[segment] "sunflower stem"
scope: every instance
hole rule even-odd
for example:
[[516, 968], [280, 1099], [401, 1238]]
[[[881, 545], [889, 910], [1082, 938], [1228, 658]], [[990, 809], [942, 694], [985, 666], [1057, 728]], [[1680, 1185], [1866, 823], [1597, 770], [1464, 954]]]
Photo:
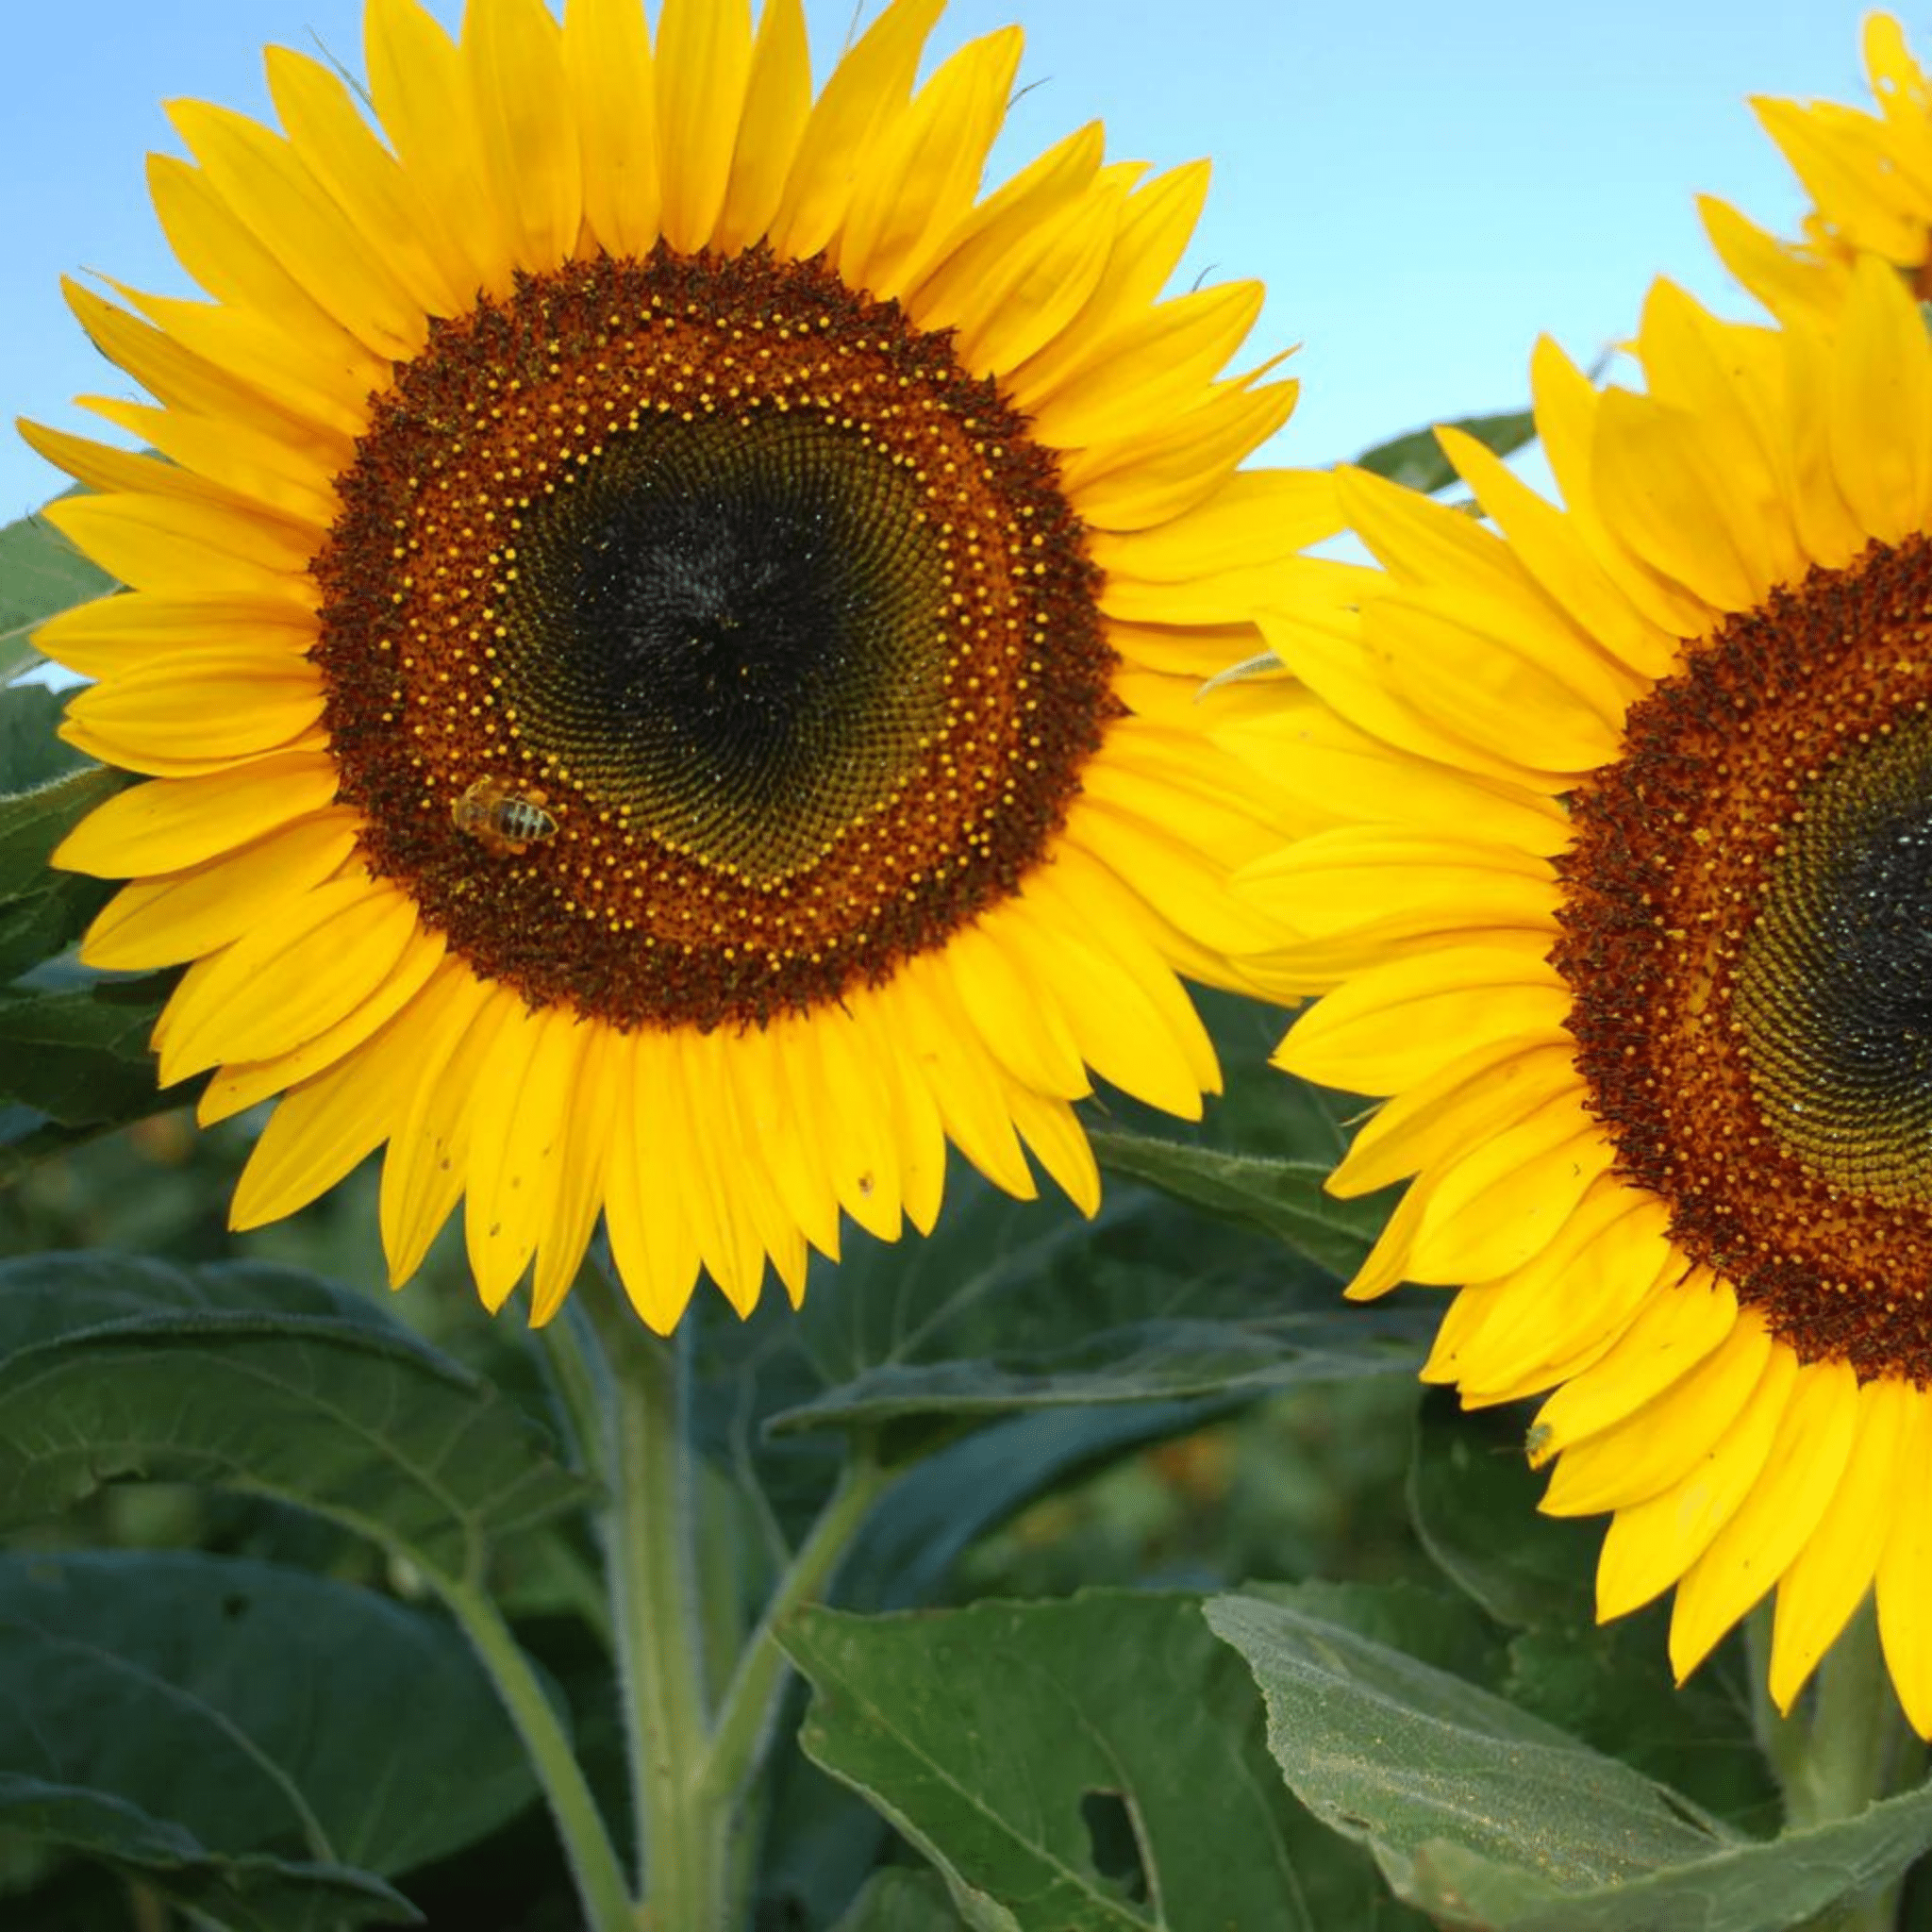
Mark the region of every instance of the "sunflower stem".
[[634, 1932], [637, 1918], [620, 1860], [557, 1710], [493, 1600], [475, 1582], [440, 1578], [442, 1598], [470, 1641], [511, 1718], [547, 1799], [575, 1882], [589, 1932]]
[[802, 1603], [820, 1594], [891, 1478], [878, 1461], [869, 1439], [861, 1438], [808, 1536], [784, 1570], [742, 1651], [720, 1706], [697, 1785], [706, 1801], [735, 1807], [762, 1764], [790, 1677], [790, 1666], [774, 1634], [782, 1621]]
[[668, 1341], [653, 1336], [611, 1297], [595, 1313], [611, 1371], [607, 1538], [613, 1614], [648, 1906], [640, 1924], [671, 1932], [737, 1932], [729, 1882], [730, 1807], [704, 1801], [697, 1790], [698, 1771], [708, 1749], [709, 1726], [704, 1689], [707, 1676], [690, 1398], [689, 1324]]
[[[1788, 1828], [1800, 1830], [1855, 1817], [1921, 1774], [1924, 1755], [1910, 1731], [1890, 1684], [1873, 1605], [1868, 1597], [1821, 1662], [1811, 1698], [1788, 1717], [1776, 1713], [1766, 1688], [1769, 1644], [1767, 1617], [1760, 1611], [1750, 1627], [1757, 1732], [1782, 1789]], [[1842, 1901], [1813, 1923], [1813, 1932], [1890, 1932], [1896, 1924], [1902, 1879], [1859, 1897]]]

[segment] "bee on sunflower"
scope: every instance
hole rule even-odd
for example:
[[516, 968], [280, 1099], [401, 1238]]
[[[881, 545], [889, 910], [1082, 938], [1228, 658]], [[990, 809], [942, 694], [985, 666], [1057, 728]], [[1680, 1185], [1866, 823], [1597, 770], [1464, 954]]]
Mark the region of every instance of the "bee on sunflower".
[[1162, 295], [1200, 210], [1207, 170], [1108, 162], [1093, 125], [982, 193], [1022, 51], [1017, 28], [969, 43], [914, 86], [942, 0], [893, 0], [814, 94], [800, 1], [665, 0], [654, 37], [637, 0], [470, 0], [454, 40], [413, 0], [369, 0], [369, 115], [330, 68], [282, 48], [267, 55], [278, 129], [199, 102], [171, 109], [192, 159], [154, 159], [156, 209], [206, 301], [70, 291], [81, 324], [153, 401], [89, 400], [155, 456], [28, 426], [34, 447], [92, 489], [47, 516], [128, 591], [65, 613], [38, 635], [46, 654], [93, 681], [68, 708], [69, 740], [144, 778], [71, 836], [57, 862], [125, 884], [85, 940], [101, 968], [187, 967], [155, 1033], [165, 1083], [209, 1072], [203, 1122], [276, 1102], [232, 1207], [242, 1227], [296, 1210], [382, 1147], [381, 1227], [393, 1280], [408, 1279], [460, 1198], [471, 1271], [492, 1309], [530, 1273], [534, 1321], [556, 1313], [602, 1214], [618, 1274], [646, 1324], [674, 1327], [702, 1271], [748, 1311], [770, 1266], [796, 1300], [811, 1248], [837, 1257], [841, 1215], [884, 1240], [934, 1223], [950, 1145], [1004, 1189], [1030, 1196], [1036, 1161], [1088, 1212], [1099, 1179], [1073, 1106], [1097, 1075], [1160, 1108], [1193, 1115], [1219, 1071], [1180, 976], [1235, 988], [1279, 933], [1225, 888], [1282, 823], [1221, 745], [1199, 683], [1259, 646], [1253, 613], [1285, 593], [1285, 560], [1334, 525], [1329, 476], [1237, 467], [1288, 419], [1296, 388], [1269, 363], [1223, 373], [1259, 312], [1251, 282]]

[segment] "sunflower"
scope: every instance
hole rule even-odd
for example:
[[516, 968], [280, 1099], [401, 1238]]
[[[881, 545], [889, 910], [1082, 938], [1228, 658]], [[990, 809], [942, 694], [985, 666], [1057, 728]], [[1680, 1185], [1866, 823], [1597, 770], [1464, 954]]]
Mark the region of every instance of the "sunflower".
[[1799, 242], [1783, 242], [1721, 201], [1707, 197], [1700, 201], [1707, 233], [1727, 268], [1776, 315], [1827, 322], [1842, 304], [1857, 257], [1870, 253], [1895, 266], [1922, 297], [1932, 295], [1932, 86], [1907, 45], [1902, 26], [1890, 16], [1872, 15], [1864, 25], [1864, 59], [1877, 113], [1835, 103], [1758, 98], [1752, 104], [1762, 125], [1789, 161], [1811, 200]]
[[1362, 571], [1353, 622], [1270, 624], [1276, 650], [1303, 678], [1270, 726], [1288, 781], [1330, 822], [1247, 874], [1257, 903], [1299, 922], [1283, 970], [1317, 999], [1289, 1030], [1277, 1063], [1306, 1079], [1390, 1098], [1361, 1127], [1332, 1185], [1350, 1195], [1414, 1177], [1348, 1292], [1373, 1298], [1404, 1280], [1457, 1288], [1424, 1374], [1481, 1406], [1551, 1391], [1529, 1433], [1531, 1460], [1557, 1463], [1543, 1507], [1557, 1515], [1613, 1512], [1597, 1574], [1598, 1613], [1613, 1618], [1675, 1588], [1670, 1654], [1680, 1679], [1775, 1584], [1770, 1690], [1787, 1707], [1874, 1581], [1889, 1668], [1915, 1726], [1932, 1729], [1932, 350], [1910, 292], [1874, 260], [1854, 270], [1837, 331], [1724, 325], [1666, 283], [1650, 296], [1637, 343], [1646, 392], [1598, 391], [1547, 341], [1535, 358], [1536, 420], [1568, 508], [1544, 501], [1464, 434], [1438, 432], [1493, 528], [1358, 473], [1341, 478], [1342, 508], [1387, 573]]
[[187, 967], [154, 1034], [164, 1084], [208, 1071], [205, 1123], [276, 1099], [232, 1204], [239, 1227], [288, 1215], [383, 1145], [380, 1225], [393, 1279], [408, 1277], [459, 1198], [476, 1288], [495, 1309], [533, 1265], [532, 1319], [556, 1312], [602, 1215], [617, 1271], [643, 1321], [668, 1331], [703, 1272], [748, 1311], [770, 1262], [795, 1302], [811, 1248], [837, 1256], [842, 1214], [881, 1239], [934, 1224], [950, 1144], [1005, 1190], [1034, 1193], [1029, 1154], [1088, 1212], [1097, 1172], [1071, 1106], [1096, 1075], [1184, 1116], [1218, 1083], [1215, 1056], [1177, 975], [1230, 986], [1279, 934], [1225, 890], [1230, 872], [1279, 841], [1279, 817], [1222, 747], [1202, 678], [1260, 647], [1254, 609], [1280, 592], [1288, 555], [1335, 524], [1331, 477], [1236, 468], [1291, 412], [1293, 384], [1223, 368], [1257, 316], [1260, 290], [1243, 282], [1160, 299], [1200, 209], [1206, 170], [1105, 162], [1100, 128], [1085, 126], [983, 198], [979, 178], [1015, 82], [1017, 28], [976, 40], [913, 86], [941, 0], [895, 0], [813, 94], [799, 1], [664, 0], [654, 42], [637, 0], [472, 0], [454, 42], [413, 0], [369, 0], [367, 117], [332, 70], [282, 48], [266, 55], [280, 131], [204, 103], [170, 110], [192, 160], [153, 159], [157, 212], [206, 301], [70, 290], [81, 324], [155, 401], [84, 400], [158, 456], [28, 426], [32, 444], [92, 489], [47, 515], [129, 590], [47, 624], [41, 647], [89, 678], [63, 728], [84, 752], [147, 776], [78, 826], [58, 862], [126, 884], [88, 934], [82, 957], [100, 968]]

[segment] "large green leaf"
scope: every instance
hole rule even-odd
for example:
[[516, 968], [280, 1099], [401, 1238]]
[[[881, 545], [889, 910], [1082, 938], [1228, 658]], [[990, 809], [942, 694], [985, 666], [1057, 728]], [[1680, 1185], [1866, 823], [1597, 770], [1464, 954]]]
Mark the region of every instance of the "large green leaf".
[[1593, 1579], [1603, 1530], [1599, 1523], [1550, 1518], [1536, 1508], [1545, 1480], [1529, 1468], [1522, 1450], [1520, 1415], [1460, 1415], [1445, 1391], [1422, 1405], [1410, 1476], [1411, 1517], [1423, 1544], [1447, 1575], [1511, 1632], [1506, 1673], [1496, 1685], [1521, 1707], [1689, 1795], [1732, 1822], [1753, 1824], [1777, 1816], [1774, 1785], [1752, 1730], [1741, 1642], [1726, 1643], [1682, 1689], [1674, 1685], [1667, 1665], [1667, 1614], [1661, 1605], [1605, 1627], [1595, 1622]]
[[1366, 1865], [1289, 1804], [1263, 1747], [1261, 1710], [1244, 1671], [1210, 1638], [1194, 1597], [1097, 1591], [1062, 1602], [977, 1605], [957, 1611], [869, 1619], [813, 1609], [788, 1621], [782, 1641], [816, 1692], [801, 1740], [811, 1757], [864, 1795], [936, 1864], [968, 1924], [1030, 1932], [1116, 1932], [1150, 1927], [1367, 1928], [1414, 1923], [1390, 1904]]
[[134, 1475], [229, 1485], [300, 1505], [370, 1535], [430, 1571], [458, 1579], [479, 1574], [495, 1544], [583, 1501], [588, 1485], [561, 1466], [542, 1431], [488, 1384], [410, 1336], [369, 1300], [289, 1270], [237, 1266], [176, 1269], [130, 1257], [90, 1254], [29, 1257], [0, 1265], [0, 1524], [50, 1517], [113, 1477]]
[[[1412, 431], [1369, 449], [1355, 458], [1357, 466], [1408, 488], [1435, 495], [1457, 481], [1457, 474], [1443, 454], [1432, 427]], [[1467, 433], [1500, 456], [1506, 456], [1532, 441], [1537, 434], [1533, 411], [1524, 410], [1459, 418], [1450, 425]]]
[[531, 1771], [492, 1688], [453, 1624], [369, 1591], [281, 1566], [186, 1551], [0, 1556], [0, 1762], [49, 1782], [111, 1794], [226, 1855], [263, 1851], [392, 1874], [445, 1855], [494, 1829], [539, 1795]]
[[78, 552], [49, 522], [31, 516], [0, 527], [0, 684], [11, 679], [39, 659], [29, 641], [31, 630], [50, 615], [114, 589], [114, 581]]
[[1268, 1744], [1295, 1795], [1340, 1831], [1367, 1842], [1396, 1892], [1442, 1923], [1505, 1932], [1627, 1932], [1628, 1927], [1694, 1925], [1702, 1932], [1765, 1932], [1800, 1924], [1841, 1899], [1893, 1878], [1932, 1842], [1932, 1788], [1873, 1807], [1857, 1819], [1766, 1842], [1746, 1839], [1677, 1793], [1475, 1686], [1287, 1602], [1232, 1594], [1208, 1605], [1208, 1624], [1246, 1658], [1268, 1707]]
[[372, 1874], [313, 1860], [288, 1860], [258, 1853], [230, 1857], [211, 1851], [180, 1826], [146, 1814], [134, 1805], [107, 1793], [55, 1784], [9, 1771], [0, 1771], [0, 1827], [43, 1845], [95, 1860], [127, 1875], [206, 1922], [237, 1932], [334, 1932], [345, 1925], [421, 1923], [421, 1916], [403, 1897]]

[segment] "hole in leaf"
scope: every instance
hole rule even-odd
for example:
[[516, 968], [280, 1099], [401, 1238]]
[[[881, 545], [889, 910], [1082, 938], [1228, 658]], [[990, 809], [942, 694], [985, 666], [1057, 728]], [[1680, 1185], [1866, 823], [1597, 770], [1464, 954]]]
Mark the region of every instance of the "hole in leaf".
[[1089, 1836], [1092, 1864], [1098, 1874], [1118, 1887], [1123, 1897], [1132, 1902], [1144, 1904], [1149, 1897], [1148, 1881], [1140, 1840], [1130, 1809], [1119, 1792], [1091, 1790], [1081, 1798], [1081, 1815]]

